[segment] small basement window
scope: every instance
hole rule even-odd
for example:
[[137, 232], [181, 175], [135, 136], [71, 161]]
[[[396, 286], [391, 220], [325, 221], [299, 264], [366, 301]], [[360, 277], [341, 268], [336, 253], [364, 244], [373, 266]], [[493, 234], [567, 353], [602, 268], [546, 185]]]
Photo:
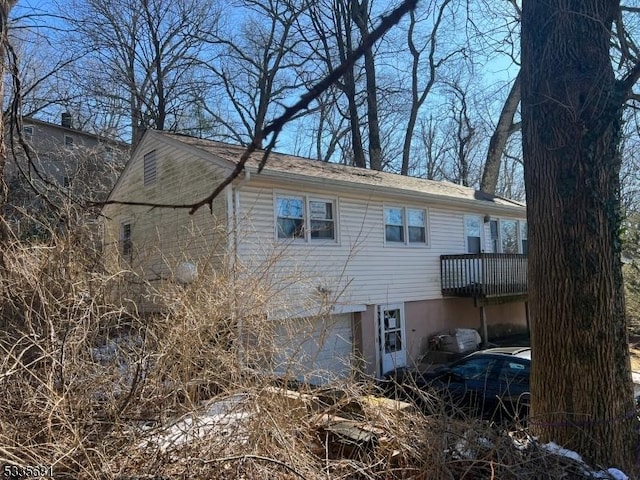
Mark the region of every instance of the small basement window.
[[64, 141], [65, 147], [71, 148], [74, 144], [74, 139], [72, 136], [66, 135], [64, 137]]

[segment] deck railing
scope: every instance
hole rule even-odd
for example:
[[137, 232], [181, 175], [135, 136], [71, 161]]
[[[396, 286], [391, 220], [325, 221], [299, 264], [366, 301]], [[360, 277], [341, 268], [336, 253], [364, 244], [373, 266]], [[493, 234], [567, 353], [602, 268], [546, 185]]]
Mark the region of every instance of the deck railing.
[[477, 254], [441, 255], [441, 273], [442, 295], [449, 296], [483, 298], [527, 294], [527, 256], [523, 254], [512, 254], [481, 253]]

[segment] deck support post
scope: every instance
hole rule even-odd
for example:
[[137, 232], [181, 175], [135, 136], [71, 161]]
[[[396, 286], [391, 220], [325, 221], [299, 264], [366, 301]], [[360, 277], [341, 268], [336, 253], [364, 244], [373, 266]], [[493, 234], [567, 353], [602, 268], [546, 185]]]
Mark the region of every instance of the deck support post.
[[482, 341], [481, 345], [484, 349], [488, 346], [488, 334], [486, 316], [485, 306], [481, 305], [479, 308], [480, 313], [481, 333]]

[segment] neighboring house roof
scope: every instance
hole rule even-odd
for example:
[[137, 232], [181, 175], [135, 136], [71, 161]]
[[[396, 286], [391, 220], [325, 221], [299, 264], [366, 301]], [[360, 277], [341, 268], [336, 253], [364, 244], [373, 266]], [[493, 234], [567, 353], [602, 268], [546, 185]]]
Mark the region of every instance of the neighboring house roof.
[[[384, 172], [313, 160], [275, 152], [271, 152], [261, 174], [293, 177], [295, 176], [311, 178], [315, 181], [326, 181], [333, 185], [338, 182], [391, 190], [420, 193], [434, 196], [471, 201], [483, 201], [497, 206], [525, 208], [523, 203], [474, 190], [473, 188], [461, 186], [450, 182], [436, 181]], [[225, 143], [165, 132], [155, 132], [162, 136], [202, 150], [229, 163], [230, 167], [235, 166], [246, 148]], [[264, 155], [262, 150], [253, 154], [245, 165], [249, 170], [255, 172]]]
[[123, 150], [129, 149], [132, 146], [128, 143], [90, 132], [76, 128], [65, 126], [61, 124], [42, 120], [30, 116], [26, 116], [22, 118], [22, 125], [39, 125], [60, 131], [75, 135], [80, 135], [94, 140], [98, 142], [110, 145]]

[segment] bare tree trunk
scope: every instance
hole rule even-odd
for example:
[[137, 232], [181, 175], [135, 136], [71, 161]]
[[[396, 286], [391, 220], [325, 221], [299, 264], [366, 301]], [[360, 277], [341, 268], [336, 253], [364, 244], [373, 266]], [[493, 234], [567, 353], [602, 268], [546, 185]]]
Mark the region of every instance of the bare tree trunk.
[[612, 22], [620, 5], [612, 0], [583, 0], [566, 4], [562, 2], [523, 2], [522, 21], [522, 105], [523, 147], [529, 226], [529, 299], [532, 322], [532, 415], [529, 428], [544, 442], [551, 440], [578, 452], [591, 462], [624, 468], [633, 478], [638, 444], [637, 421], [633, 396], [621, 272], [619, 190], [621, 110], [625, 95], [621, 82], [616, 82], [609, 54]]
[[423, 50], [417, 47], [414, 38], [414, 32], [417, 24], [415, 11], [410, 11], [410, 23], [407, 35], [407, 45], [412, 56], [411, 79], [411, 103], [407, 128], [404, 136], [402, 156], [401, 175], [409, 175], [409, 164], [411, 152], [411, 145], [419, 111], [435, 83], [436, 77], [436, 70], [442, 64], [443, 60], [436, 62], [435, 57], [437, 34], [443, 18], [445, 10], [450, 2], [450, 0], [444, 0], [440, 7], [429, 37], [428, 74], [428, 78], [423, 88], [419, 92], [420, 71], [419, 73], [421, 55]]
[[[11, 10], [17, 2], [17, 0], [0, 0], [0, 104], [4, 96], [4, 90], [5, 84], [4, 80], [7, 69], [6, 64], [6, 49], [8, 22], [9, 14]], [[5, 179], [5, 174], [7, 158], [7, 152], [4, 140], [5, 135], [4, 115], [0, 115], [0, 212], [4, 212], [8, 197], [8, 191]], [[0, 219], [0, 242], [5, 242], [7, 239], [7, 226], [4, 219]], [[0, 252], [0, 266], [4, 263], [2, 255]], [[1, 107], [0, 111], [4, 111]]]
[[[383, 167], [382, 160], [382, 148], [381, 144], [378, 111], [376, 77], [374, 56], [372, 50], [368, 49], [364, 53], [365, 74], [366, 80], [367, 106], [368, 140], [369, 146], [369, 160], [371, 169], [380, 171]], [[360, 3], [356, 0], [352, 0], [351, 8], [353, 18], [360, 32], [361, 38], [361, 42], [365, 42], [368, 36], [369, 20], [369, 7], [368, 0], [364, 0]]]
[[[352, 66], [343, 77], [343, 84], [342, 88], [347, 98], [353, 155], [353, 163], [355, 167], [366, 168], [366, 162], [360, 129], [360, 122], [356, 94], [356, 84], [354, 70]], [[336, 38], [341, 62], [349, 56], [353, 50], [350, 20], [350, 16], [348, 12], [348, 7], [340, 0], [334, 2], [335, 17], [337, 24]]]
[[495, 194], [497, 186], [502, 158], [509, 136], [516, 130], [514, 124], [514, 116], [520, 101], [520, 72], [515, 79], [501, 112], [499, 118], [497, 125], [491, 137], [481, 180], [480, 190], [488, 193]]

